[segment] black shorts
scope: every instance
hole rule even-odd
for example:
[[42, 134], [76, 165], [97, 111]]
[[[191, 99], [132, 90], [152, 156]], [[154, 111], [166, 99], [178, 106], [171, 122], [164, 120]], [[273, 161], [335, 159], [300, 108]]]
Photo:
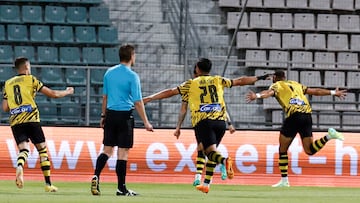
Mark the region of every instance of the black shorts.
[[284, 120], [282, 127], [280, 132], [286, 137], [293, 138], [295, 137], [298, 132], [302, 138], [307, 137], [312, 137], [312, 118], [310, 113], [302, 113], [298, 112], [293, 114]]
[[104, 133], [103, 144], [106, 146], [117, 146], [121, 148], [132, 148], [133, 144], [134, 119], [132, 113], [132, 111], [119, 111], [107, 110], [106, 115], [104, 127]]
[[14, 139], [15, 139], [17, 145], [25, 141], [28, 142], [29, 142], [29, 138], [33, 144], [38, 144], [44, 142], [45, 142], [45, 137], [41, 126], [40, 123], [36, 122], [30, 122], [28, 123], [24, 123], [15, 125], [11, 127]]
[[204, 150], [211, 145], [215, 144], [218, 146], [220, 143], [225, 133], [226, 129], [226, 125], [225, 121], [221, 120], [212, 120], [206, 119], [201, 121], [194, 127], [197, 143], [201, 142], [203, 144]]

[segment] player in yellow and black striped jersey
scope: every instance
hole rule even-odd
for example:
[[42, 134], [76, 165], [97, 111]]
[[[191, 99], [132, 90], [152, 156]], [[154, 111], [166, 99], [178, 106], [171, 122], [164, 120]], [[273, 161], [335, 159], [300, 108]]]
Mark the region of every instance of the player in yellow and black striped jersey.
[[322, 149], [327, 142], [331, 139], [336, 139], [343, 140], [343, 135], [332, 128], [328, 128], [328, 134], [317, 140], [313, 141], [312, 127], [311, 106], [305, 94], [318, 96], [331, 95], [343, 98], [346, 96], [346, 90], [340, 90], [337, 88], [334, 90], [329, 90], [321, 88], [311, 88], [303, 85], [295, 81], [287, 80], [286, 81], [285, 72], [280, 70], [274, 73], [273, 78], [273, 83], [268, 90], [265, 90], [259, 93], [255, 93], [251, 91], [247, 94], [246, 99], [249, 102], [261, 98], [266, 98], [274, 96], [282, 107], [286, 117], [281, 128], [279, 142], [280, 142], [279, 153], [279, 167], [282, 178], [278, 183], [273, 185], [273, 187], [289, 187], [288, 174], [288, 157], [287, 152], [289, 147], [298, 132], [301, 137], [305, 153], [309, 155], [313, 155]]
[[74, 89], [70, 86], [65, 90], [53, 90], [43, 85], [44, 84], [31, 74], [31, 66], [29, 60], [23, 57], [15, 59], [15, 68], [18, 74], [5, 82], [3, 93], [2, 109], [6, 112], [10, 112], [9, 121], [13, 134], [13, 135], [19, 150], [19, 153], [17, 158], [16, 179], [16, 184], [18, 188], [23, 188], [24, 183], [23, 176], [23, 169], [28, 157], [30, 147], [29, 144], [29, 139], [34, 145], [39, 153], [41, 169], [45, 179], [45, 192], [56, 192], [58, 188], [51, 184], [50, 177], [50, 161], [48, 157], [44, 134], [40, 125], [39, 111], [35, 102], [35, 97], [37, 92], [40, 92], [49, 97], [54, 98], [60, 98], [73, 93]]
[[[229, 179], [233, 178], [234, 174], [232, 167], [232, 161], [230, 157], [226, 158], [221, 155], [217, 150], [216, 145], [218, 145], [224, 135], [226, 128], [225, 119], [226, 121], [226, 107], [223, 96], [224, 92], [224, 88], [230, 88], [233, 86], [249, 85], [254, 83], [260, 79], [265, 79], [269, 76], [267, 75], [257, 77], [255, 76], [245, 76], [234, 79], [230, 79], [219, 76], [211, 76], [210, 73], [212, 66], [211, 60], [202, 57], [196, 64], [195, 70], [198, 77], [194, 79], [190, 79], [186, 81], [179, 86], [174, 88], [164, 90], [144, 98], [144, 103], [154, 100], [167, 98], [178, 94], [182, 94], [183, 101], [188, 102], [190, 108], [193, 128], [194, 127], [197, 138], [203, 145], [206, 155], [210, 161], [212, 161], [225, 167]], [[198, 185], [197, 189], [205, 193], [209, 192], [209, 185], [205, 183], [202, 185]]]

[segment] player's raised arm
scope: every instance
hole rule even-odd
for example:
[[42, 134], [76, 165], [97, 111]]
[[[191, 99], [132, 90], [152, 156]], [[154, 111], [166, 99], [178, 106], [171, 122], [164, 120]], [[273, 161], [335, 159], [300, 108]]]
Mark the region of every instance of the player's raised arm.
[[154, 100], [158, 100], [168, 98], [176, 95], [180, 93], [179, 92], [176, 86], [175, 88], [171, 88], [163, 90], [149, 96], [143, 98], [144, 105], [145, 104], [149, 102]]

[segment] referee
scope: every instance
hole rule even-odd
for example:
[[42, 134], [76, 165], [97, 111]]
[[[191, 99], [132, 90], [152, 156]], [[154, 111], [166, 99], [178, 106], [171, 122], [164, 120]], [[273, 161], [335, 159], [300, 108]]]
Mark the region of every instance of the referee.
[[140, 77], [133, 71], [131, 69], [135, 62], [135, 48], [131, 45], [122, 45], [119, 50], [120, 64], [119, 64], [108, 69], [105, 74], [103, 80], [103, 98], [100, 125], [104, 130], [103, 145], [104, 145], [103, 152], [98, 156], [94, 173], [91, 183], [91, 191], [93, 195], [100, 195], [99, 182], [100, 174], [110, 156], [113, 154], [114, 146], [118, 147], [117, 155], [116, 170], [118, 181], [118, 185], [116, 195], [121, 196], [134, 196], [138, 195], [136, 192], [128, 189], [125, 184], [128, 154], [129, 150], [133, 147], [133, 137], [134, 119], [131, 111], [135, 108], [144, 123], [145, 129], [148, 131], [153, 131], [153, 127], [149, 122], [145, 112], [144, 104], [142, 100]]

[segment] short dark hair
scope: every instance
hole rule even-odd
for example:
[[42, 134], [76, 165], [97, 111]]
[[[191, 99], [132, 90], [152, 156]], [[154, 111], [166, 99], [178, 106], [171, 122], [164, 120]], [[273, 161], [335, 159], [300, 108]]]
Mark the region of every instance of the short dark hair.
[[212, 67], [212, 63], [209, 59], [205, 58], [200, 58], [196, 64], [199, 69], [204, 72], [208, 73], [210, 72]]
[[120, 61], [127, 62], [129, 62], [131, 60], [131, 56], [135, 53], [135, 47], [129, 44], [126, 44], [122, 46], [119, 49], [119, 55]]
[[276, 70], [274, 74], [276, 77], [280, 78], [284, 78], [285, 76], [285, 72], [282, 70]]
[[15, 69], [18, 69], [27, 62], [29, 61], [29, 59], [25, 57], [19, 57], [15, 59], [14, 66]]

